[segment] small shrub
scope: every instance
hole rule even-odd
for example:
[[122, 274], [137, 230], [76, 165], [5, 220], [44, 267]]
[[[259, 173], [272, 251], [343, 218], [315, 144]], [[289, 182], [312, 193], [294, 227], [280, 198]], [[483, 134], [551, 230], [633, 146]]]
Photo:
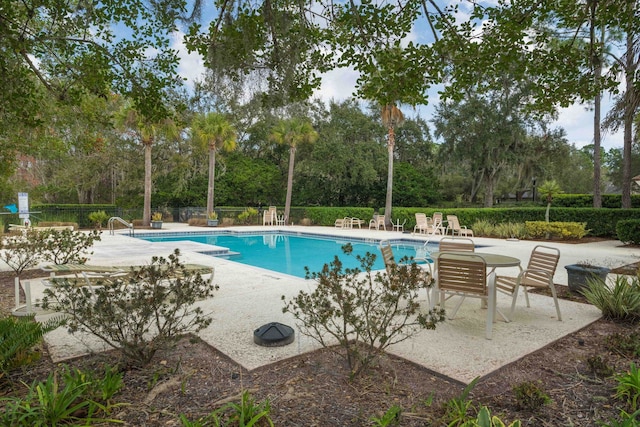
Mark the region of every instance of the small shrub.
[[37, 230], [29, 229], [25, 233], [15, 234], [5, 236], [1, 241], [0, 252], [2, 260], [15, 272], [18, 279], [24, 271], [35, 266], [41, 261], [42, 245], [41, 233]]
[[490, 222], [486, 220], [478, 220], [472, 224], [471, 228], [474, 232], [474, 236], [479, 236], [490, 237], [494, 236], [494, 230], [495, 226]]
[[495, 236], [506, 239], [510, 238], [514, 238], [521, 239], [527, 237], [527, 232], [525, 224], [521, 223], [513, 223], [509, 222], [507, 223], [503, 223], [496, 225], [493, 232]]
[[[379, 273], [373, 274], [371, 270], [377, 256], [368, 252], [365, 256], [356, 256], [362, 268], [344, 269], [338, 256], [329, 264], [325, 264], [321, 272], [310, 273], [307, 268], [307, 278], [317, 280], [317, 285], [312, 293], [302, 291], [285, 305], [282, 312], [290, 312], [301, 324], [300, 329], [302, 333], [316, 340], [324, 347], [333, 348], [329, 339], [335, 338], [344, 352], [352, 377], [367, 369], [386, 347], [411, 337], [419, 328], [435, 329], [436, 323], [445, 319], [442, 309], [433, 310], [425, 315], [420, 312], [417, 300], [418, 292], [430, 287], [433, 281], [416, 263], [394, 265], [388, 274]], [[341, 248], [347, 257], [352, 254], [352, 246], [348, 244]]]
[[466, 386], [460, 396], [455, 397], [446, 401], [444, 405], [445, 411], [443, 422], [448, 426], [453, 426], [464, 425], [464, 423], [469, 421], [469, 412], [476, 410], [472, 402], [469, 398], [469, 394], [478, 382], [479, 378], [475, 378], [471, 383]]
[[628, 244], [640, 244], [640, 219], [629, 219], [625, 220], [621, 220], [617, 221], [616, 226], [616, 230], [617, 238], [621, 241]]
[[274, 425], [270, 417], [271, 408], [268, 399], [258, 404], [248, 391], [244, 391], [241, 396], [240, 403], [230, 402], [206, 416], [195, 421], [191, 421], [183, 414], [179, 415], [183, 427], [226, 426], [268, 426], [273, 427]]
[[125, 278], [93, 288], [75, 286], [71, 280], [55, 279], [57, 286], [46, 289], [42, 304], [44, 308], [55, 306], [57, 310], [68, 314], [67, 325], [70, 332], [84, 331], [93, 334], [115, 349], [119, 350], [128, 362], [138, 366], [148, 364], [158, 349], [167, 347], [183, 334], [197, 332], [209, 325], [213, 319], [204, 315], [202, 308], [192, 306], [196, 301], [210, 297], [216, 287], [203, 279], [200, 274], [191, 272], [180, 263], [178, 249], [167, 260], [161, 257], [153, 257], [151, 264], [143, 266]]
[[151, 217], [151, 220], [154, 221], [161, 221], [163, 220], [163, 216], [161, 212], [154, 212]]
[[105, 224], [109, 219], [109, 215], [103, 210], [99, 211], [91, 212], [88, 216], [89, 221], [96, 227], [98, 228], [102, 228], [103, 224]]
[[[467, 421], [460, 426], [465, 427], [506, 427], [506, 425], [499, 417], [495, 416], [491, 416], [489, 409], [485, 406], [483, 406], [478, 413], [477, 418], [472, 420]], [[508, 425], [508, 427], [521, 427], [521, 421], [517, 420]]]
[[534, 221], [526, 221], [525, 224], [526, 230], [526, 234], [532, 238], [549, 238], [551, 237], [565, 239], [580, 239], [585, 236], [588, 232], [586, 229], [586, 223], [582, 222], [556, 222]]
[[93, 246], [94, 242], [101, 241], [100, 232], [96, 230], [89, 232], [83, 232], [68, 230], [70, 229], [60, 230], [49, 229], [40, 232], [42, 259], [58, 265], [70, 263], [77, 263], [84, 264], [87, 260], [86, 256], [92, 254], [89, 249]]
[[605, 359], [598, 355], [594, 355], [587, 358], [587, 364], [591, 373], [600, 378], [604, 378], [612, 376], [615, 372], [613, 368], [609, 365]]
[[515, 395], [516, 402], [516, 406], [521, 409], [528, 410], [536, 410], [551, 401], [550, 397], [543, 391], [541, 382], [527, 381], [513, 387], [513, 391]]
[[632, 322], [640, 318], [640, 283], [638, 277], [634, 277], [630, 280], [625, 276], [617, 275], [612, 285], [608, 285], [603, 280], [596, 278], [588, 280], [587, 287], [582, 292], [588, 302], [592, 304], [601, 310], [604, 318], [621, 322]]
[[3, 375], [15, 368], [29, 364], [39, 358], [39, 353], [33, 351], [34, 347], [40, 343], [44, 334], [53, 330], [62, 324], [61, 318], [55, 318], [43, 323], [34, 321], [34, 316], [18, 317], [8, 316], [0, 318], [0, 373]]
[[392, 405], [381, 417], [371, 417], [371, 421], [375, 427], [385, 427], [392, 426], [400, 424], [400, 419], [402, 411], [402, 408], [396, 405]]
[[257, 209], [253, 208], [248, 208], [238, 215], [238, 219], [240, 223], [245, 224], [252, 224], [256, 222], [257, 221], [258, 213]]

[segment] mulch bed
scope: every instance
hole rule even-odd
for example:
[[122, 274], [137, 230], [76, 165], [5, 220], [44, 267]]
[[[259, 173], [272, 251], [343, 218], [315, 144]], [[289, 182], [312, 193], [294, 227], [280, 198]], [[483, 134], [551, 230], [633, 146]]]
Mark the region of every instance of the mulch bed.
[[[371, 416], [379, 416], [394, 404], [404, 408], [399, 426], [446, 426], [444, 403], [462, 393], [464, 385], [397, 357], [385, 355], [373, 369], [360, 377], [350, 380], [344, 359], [327, 349], [321, 350], [279, 362], [249, 372], [213, 348], [194, 337], [184, 337], [172, 349], [159, 352], [150, 365], [143, 369], [124, 370], [124, 388], [116, 400], [129, 403], [115, 411], [112, 416], [121, 420], [128, 426], [180, 426], [178, 414], [187, 414], [191, 420], [204, 415], [230, 401], [238, 402], [242, 391], [247, 390], [259, 401], [269, 399], [272, 416], [275, 426], [369, 426]], [[621, 373], [627, 370], [632, 359], [608, 348], [608, 337], [640, 331], [638, 327], [599, 320], [594, 323], [480, 379], [470, 395], [475, 409], [485, 404], [505, 421], [521, 420], [523, 426], [595, 426], [597, 420], [609, 420], [618, 415], [620, 406], [613, 398], [616, 381], [610, 377], [601, 378], [593, 369], [595, 359]], [[2, 379], [2, 394], [25, 393], [20, 381], [30, 384], [35, 379], [43, 380], [54, 367], [43, 347], [41, 360], [36, 364]], [[514, 387], [527, 383], [536, 385], [551, 398], [551, 402], [536, 409], [523, 408], [515, 398]], [[118, 365], [120, 359], [115, 351], [75, 359], [67, 363], [87, 369], [99, 369], [105, 364]], [[0, 273], [0, 303], [5, 314], [13, 307], [13, 273]], [[560, 297], [580, 301], [581, 296], [571, 294], [562, 285]], [[24, 278], [42, 276], [41, 271], [27, 273]]]

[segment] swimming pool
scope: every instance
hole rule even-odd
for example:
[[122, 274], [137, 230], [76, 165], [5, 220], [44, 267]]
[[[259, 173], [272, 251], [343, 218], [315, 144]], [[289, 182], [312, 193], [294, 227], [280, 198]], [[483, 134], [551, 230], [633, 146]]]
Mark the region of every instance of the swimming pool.
[[[218, 233], [154, 235], [144, 235], [135, 237], [153, 242], [167, 242], [190, 241], [228, 248], [228, 253], [211, 254], [224, 256], [233, 261], [299, 277], [305, 277], [305, 266], [309, 267], [311, 272], [318, 272], [338, 255], [343, 264], [343, 268], [361, 267], [354, 255], [365, 255], [367, 251], [376, 254], [374, 269], [383, 269], [384, 265], [378, 245], [380, 241], [351, 239], [341, 237], [286, 233], [262, 233], [240, 234]], [[400, 240], [391, 242], [396, 260], [406, 256], [417, 258], [425, 255], [425, 249], [421, 241]], [[341, 247], [348, 242], [353, 245], [353, 254], [348, 256], [342, 252]], [[427, 247], [428, 251], [437, 250], [435, 245]]]

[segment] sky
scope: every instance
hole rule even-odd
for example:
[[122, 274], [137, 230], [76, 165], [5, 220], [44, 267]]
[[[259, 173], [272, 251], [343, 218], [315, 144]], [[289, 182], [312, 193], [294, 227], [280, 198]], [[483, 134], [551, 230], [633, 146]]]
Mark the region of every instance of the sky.
[[[561, 127], [565, 129], [568, 142], [579, 148], [593, 143], [593, 112], [588, 109], [586, 105], [575, 104], [569, 107], [560, 109], [557, 120], [553, 123], [553, 127]], [[332, 100], [341, 101], [352, 96], [355, 91], [357, 72], [347, 69], [337, 69], [326, 73], [323, 77], [321, 85], [314, 95], [326, 102]], [[176, 33], [173, 42], [173, 47], [178, 50], [181, 62], [178, 72], [186, 79], [186, 85], [192, 88], [195, 81], [201, 77], [205, 70], [204, 63], [197, 53], [188, 53], [183, 43], [183, 33]], [[415, 117], [416, 113], [430, 124], [435, 106], [438, 101], [437, 96], [432, 96], [433, 102], [426, 106], [420, 106], [415, 109], [407, 108], [404, 112], [406, 117]], [[612, 148], [619, 148], [623, 146], [623, 137], [622, 130], [616, 133], [608, 132], [602, 134], [602, 146], [607, 152]], [[602, 103], [602, 115], [603, 119], [611, 105], [611, 100], [610, 96], [604, 96]]]

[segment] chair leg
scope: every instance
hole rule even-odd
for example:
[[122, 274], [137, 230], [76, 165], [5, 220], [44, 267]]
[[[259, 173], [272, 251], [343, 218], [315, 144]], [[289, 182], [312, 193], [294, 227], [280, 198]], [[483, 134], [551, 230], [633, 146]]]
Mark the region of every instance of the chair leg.
[[549, 284], [554, 301], [557, 314], [559, 322], [560, 321], [562, 321], [560, 309], [556, 291], [555, 287], [552, 282]]
[[492, 339], [492, 331], [493, 325], [496, 309], [496, 296], [495, 277], [495, 273], [492, 273], [489, 279], [487, 284], [488, 298], [487, 319], [486, 328], [486, 339]]
[[[509, 318], [513, 320], [513, 313], [514, 315], [517, 299], [517, 298], [520, 286], [519, 280], [518, 280], [514, 288], [512, 295], [512, 302], [509, 314]], [[524, 286], [522, 287], [524, 291], [526, 296], [526, 287]], [[528, 297], [526, 297], [526, 298], [528, 304]]]

